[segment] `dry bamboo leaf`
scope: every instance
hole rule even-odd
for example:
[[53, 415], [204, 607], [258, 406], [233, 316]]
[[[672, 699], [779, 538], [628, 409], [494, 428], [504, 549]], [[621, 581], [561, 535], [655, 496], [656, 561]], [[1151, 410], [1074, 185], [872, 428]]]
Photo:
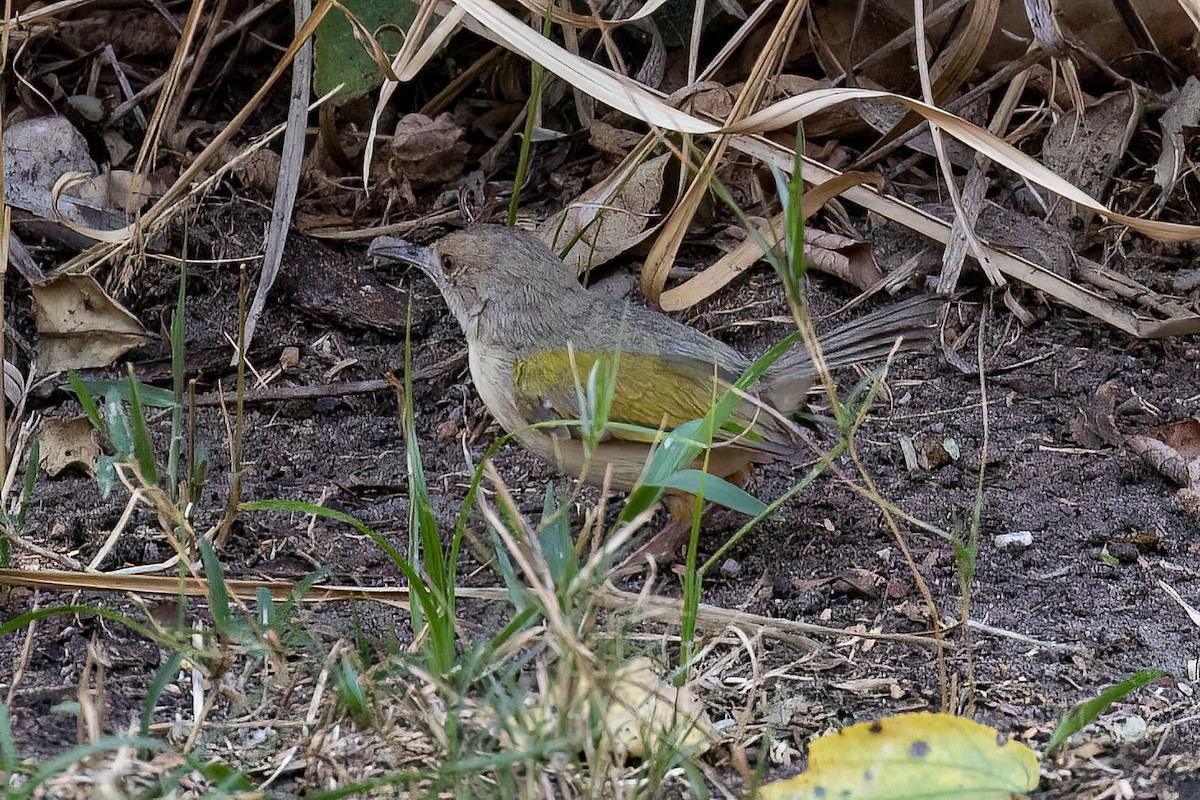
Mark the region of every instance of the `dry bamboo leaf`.
[[792, 125], [810, 115], [848, 101], [884, 100], [899, 103], [919, 112], [928, 120], [937, 124], [944, 132], [1025, 178], [1087, 209], [1157, 240], [1172, 242], [1188, 241], [1200, 238], [1200, 226], [1171, 223], [1132, 217], [1114, 212], [1098, 200], [1071, 184], [1043, 165], [1010, 145], [998, 136], [943, 110], [913, 99], [887, 92], [861, 89], [822, 89], [776, 103], [723, 130], [751, 133]]
[[[1100, 319], [1132, 335], [1142, 338], [1152, 338], [1200, 333], [1200, 316], [1180, 314], [1164, 320], [1145, 317], [1026, 258], [1014, 250], [983, 241], [994, 264], [1008, 276], [1046, 293], [1063, 303]], [[925, 211], [866, 186], [855, 186], [842, 193], [845, 199], [943, 244], [950, 240], [951, 224]], [[735, 137], [730, 141], [733, 148], [787, 172], [792, 170], [795, 156], [792, 151], [764, 137], [747, 135]], [[805, 156], [802, 160], [803, 177], [807, 185], [816, 185], [835, 178], [839, 173]], [[1140, 294], [1162, 298], [1142, 286]]]
[[[714, 294], [764, 256], [758, 238], [750, 237], [705, 270], [682, 284], [662, 292], [659, 302], [663, 309], [671, 311], [685, 309]], [[827, 202], [852, 187], [868, 183], [878, 185], [878, 175], [847, 171], [828, 181], [808, 188], [803, 197], [803, 216], [808, 219]], [[760, 237], [772, 246], [778, 244], [782, 227], [782, 215], [778, 215], [758, 232]], [[821, 264], [833, 266], [833, 261], [826, 256], [822, 256]], [[815, 257], [809, 249], [812, 242], [806, 240], [806, 256]]]
[[[600, 18], [598, 14], [590, 15], [577, 14], [554, 7], [550, 7], [551, 19], [556, 23], [580, 29], [595, 29], [626, 24], [646, 18], [660, 8], [668, 0], [649, 0], [636, 12], [629, 16], [621, 18], [607, 19]], [[547, 4], [533, 0], [518, 0], [525, 8], [540, 18], [547, 13]]]
[[80, 275], [62, 275], [43, 284], [32, 286], [36, 327], [39, 335], [36, 348], [38, 375], [64, 370], [108, 366], [127, 351], [144, 344], [148, 338], [145, 330], [136, 317], [108, 295], [92, 277]]
[[670, 106], [648, 89], [632, 80], [600, 68], [595, 64], [573, 54], [541, 35], [490, 0], [454, 0], [456, 6], [468, 13], [482, 28], [479, 32], [487, 38], [528, 59], [537, 62], [568, 83], [609, 105], [649, 124], [675, 131], [701, 134], [717, 132], [718, 126], [703, 121]]
[[[484, 36], [540, 64], [569, 83], [598, 99], [647, 123], [670, 130], [700, 134], [733, 133], [753, 134], [793, 125], [811, 115], [848, 102], [881, 101], [899, 103], [937, 124], [944, 132], [1027, 179], [1079, 205], [1155, 239], [1166, 241], [1188, 241], [1200, 237], [1200, 227], [1131, 217], [1113, 212], [1098, 200], [1069, 183], [1043, 165], [1005, 142], [1002, 138], [941, 109], [901, 95], [877, 90], [845, 88], [816, 90], [771, 105], [736, 122], [720, 127], [669, 106], [660, 96], [633, 81], [618, 76], [568, 52], [525, 25], [490, 0], [454, 0], [482, 25]], [[673, 238], [677, 224], [663, 232]]]

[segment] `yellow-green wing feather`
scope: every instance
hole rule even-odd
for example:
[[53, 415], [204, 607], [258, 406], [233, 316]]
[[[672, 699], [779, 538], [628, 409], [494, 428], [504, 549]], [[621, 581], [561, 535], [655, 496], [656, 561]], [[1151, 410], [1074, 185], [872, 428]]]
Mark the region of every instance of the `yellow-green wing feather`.
[[[607, 359], [614, 364], [616, 374], [609, 421], [643, 427], [646, 431], [610, 430], [612, 437], [633, 441], [651, 441], [659, 429], [670, 430], [684, 423], [703, 417], [712, 405], [729, 387], [728, 376], [720, 375], [715, 366], [698, 359], [637, 353], [622, 353], [614, 359], [611, 353], [542, 349], [534, 352], [514, 364], [514, 388], [518, 407], [530, 422], [580, 419], [578, 387], [586, 386], [590, 373], [599, 358]], [[747, 426], [765, 421], [762, 413], [748, 398], [730, 416], [731, 429], [719, 437], [727, 440], [739, 435], [739, 446], [772, 454], [781, 454], [781, 448], [763, 440], [762, 436], [741, 434]]]

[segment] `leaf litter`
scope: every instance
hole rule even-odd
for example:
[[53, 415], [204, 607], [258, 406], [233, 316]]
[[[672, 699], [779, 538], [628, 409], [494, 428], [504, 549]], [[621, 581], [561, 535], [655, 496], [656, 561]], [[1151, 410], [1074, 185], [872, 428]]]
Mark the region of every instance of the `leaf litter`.
[[[1035, 531], [1034, 545], [1015, 554], [991, 555], [980, 576], [975, 608], [1013, 631], [1052, 643], [1079, 640], [1089, 646], [1088, 660], [1048, 667], [1027, 654], [1030, 644], [1001, 638], [980, 641], [982, 657], [996, 657], [976, 664], [990, 685], [984, 705], [1031, 741], [1046, 730], [1049, 707], [1069, 705], [1079, 698], [1061, 690], [1060, 674], [1088, 685], [1103, 683], [1098, 673], [1121, 672], [1136, 658], [1152, 658], [1175, 669], [1183, 665], [1183, 654], [1171, 644], [1183, 630], [1170, 615], [1156, 614], [1153, 607], [1112, 606], [1101, 593], [1090, 597], [1087, 587], [1096, 577], [1081, 564], [1080, 553], [1095, 555], [1093, 566], [1113, 590], [1124, 597], [1142, 597], [1148, 575], [1179, 569], [1195, 570], [1195, 554], [1186, 547], [1186, 517], [1166, 504], [1159, 479], [1145, 474], [1115, 445], [1109, 420], [1121, 415], [1120, 430], [1145, 428], [1183, 416], [1194, 395], [1196, 357], [1150, 345], [1137, 346], [1085, 327], [1042, 303], [1037, 295], [1022, 297], [1034, 311], [1029, 320], [1046, 319], [1024, 333], [1010, 322], [987, 332], [991, 365], [984, 368], [993, 392], [1000, 392], [1004, 405], [992, 408], [993, 434], [999, 443], [987, 467], [993, 477], [984, 523], [994, 530]], [[711, 586], [715, 599], [771, 615], [813, 617], [854, 630], [895, 629], [911, 617], [917, 630], [926, 618], [911, 608], [904, 581], [888, 582], [897, 590], [860, 596], [839, 576], [904, 574], [894, 551], [865, 524], [875, 512], [870, 506], [853, 504], [833, 490], [783, 520], [768, 524], [736, 553], [741, 567], [727, 585]], [[323, 495], [330, 490], [338, 500], [382, 520], [403, 518], [402, 475], [383, 453], [396, 449], [390, 436], [391, 410], [383, 399], [369, 395], [356, 399], [329, 397], [330, 402], [285, 403], [281, 408], [288, 430], [273, 430], [275, 416], [255, 412], [258, 486], [254, 490], [273, 496], [297, 491]], [[867, 455], [884, 485], [916, 513], [935, 520], [952, 508], [969, 508], [969, 476], [979, 465], [971, 461], [979, 446], [978, 399], [963, 387], [962, 378], [935, 361], [899, 366], [889, 408], [867, 430], [874, 451]], [[1125, 274], [1114, 255], [1131, 251], [1141, 258], [1185, 259], [1188, 245], [1155, 249], [1108, 228], [1072, 230], [1075, 245], [1086, 245], [1093, 260], [1073, 260], [1059, 243], [1023, 232], [1016, 242], [1002, 223], [985, 247], [994, 249], [1001, 271], [1139, 337], [1188, 331], [1195, 315], [1195, 299], [1164, 297], [1144, 282], [1147, 273]], [[836, 687], [886, 685], [894, 703], [919, 709], [935, 701], [927, 689], [934, 684], [927, 659], [902, 648], [866, 648], [854, 634], [833, 647], [846, 658], [831, 657], [819, 667], [838, 671], [838, 683], [826, 688], [803, 687], [809, 710], [798, 715], [781, 715], [775, 733], [799, 746], [826, 725], [877, 712], [878, 705], [867, 698], [853, 699]], [[363, 333], [361, 320], [333, 333], [310, 316], [271, 320], [268, 313], [254, 356], [265, 363], [282, 363], [284, 351], [302, 353], [289, 372], [263, 376], [271, 381], [320, 383], [327, 371], [343, 363], [348, 376], [368, 378], [394, 364], [398, 341], [392, 325], [392, 333]], [[922, 167], [908, 173], [892, 159], [885, 192], [857, 184], [845, 190], [846, 203], [836, 203], [825, 220], [839, 241], [867, 243], [869, 262], [889, 272], [897, 266], [896, 254], [881, 249], [889, 234], [903, 243], [905, 225], [936, 239], [948, 234], [947, 223], [904, 201], [930, 202], [911, 187]], [[380, 566], [369, 550], [332, 531], [280, 521], [280, 527], [255, 528], [252, 535], [234, 539], [232, 552], [244, 564], [274, 575], [302, 572], [316, 563], [328, 563], [347, 574], [374, 574]], [[752, 307], [757, 318], [735, 328], [729, 336], [738, 347], [775, 338], [782, 332], [771, 320], [787, 316], [773, 301], [772, 287], [763, 272], [736, 271], [743, 277], [718, 296], [670, 294], [676, 287], [668, 281], [662, 297], [700, 326], [719, 322], [717, 312]], [[466, 161], [479, 150], [468, 103], [455, 108], [454, 136], [447, 137], [450, 161], [431, 160], [433, 179], [427, 187], [410, 181], [411, 201], [381, 209], [378, 198], [346, 197], [341, 202], [344, 215], [373, 215], [437, 214], [445, 211], [439, 180], [453, 184], [455, 151], [467, 142]], [[69, 548], [82, 531], [94, 533], [110, 529], [115, 522], [112, 506], [91, 499], [91, 484], [66, 477], [38, 487], [76, 511], [69, 528], [56, 528], [51, 509], [41, 498], [30, 519], [47, 541]], [[418, 400], [425, 419], [450, 422], [466, 433], [465, 446], [475, 447], [488, 439], [487, 424], [461, 375], [442, 372], [437, 386]], [[1160, 759], [1150, 768], [1137, 760], [1138, 742], [1103, 743], [1069, 764], [1075, 777], [1050, 776], [1052, 788], [1060, 782], [1064, 797], [1103, 777], [1088, 771], [1082, 758], [1104, 757], [1107, 766], [1146, 778], [1162, 778], [1186, 763]], [[841, 119], [840, 125], [861, 126], [852, 110], [883, 93], [822, 86], [803, 102], [811, 104], [802, 109], [788, 99], [752, 121], [778, 125], [802, 112], [819, 119]], [[238, 287], [217, 270], [198, 267], [203, 282], [220, 299], [197, 297], [190, 312], [191, 334], [216, 342], [237, 328], [231, 313]], [[1130, 406], [1100, 405], [1082, 427], [1096, 433], [1087, 448], [1095, 453], [1073, 452], [1063, 421], [1105, 381], [1116, 381], [1141, 401]], [[1142, 560], [1108, 565], [1093, 548], [1091, 536], [1096, 530], [1113, 539], [1149, 526], [1159, 529], [1168, 557], [1142, 553]], [[1106, 160], [1090, 192], [1104, 198], [1105, 184], [1116, 182], [1119, 187], [1135, 183], [1124, 149], [1140, 145], [1125, 134], [1134, 123], [1140, 129], [1153, 123], [1150, 117], [1118, 127], [1122, 134], [1115, 139], [1087, 140]], [[417, 302], [418, 325], [424, 333], [420, 355], [426, 368], [441, 361], [450, 363], [460, 344], [434, 304]], [[670, 210], [666, 171], [659, 175], [657, 164], [629, 199], [641, 218], [629, 236], [653, 235], [653, 228]], [[934, 97], [951, 102], [973, 63], [983, 70], [997, 70], [994, 54], [962, 46], [948, 49], [939, 74], [953, 77], [935, 85]], [[611, 78], [636, 103], [613, 103], [630, 111], [653, 110], [665, 125], [694, 126], [697, 119], [711, 131], [724, 123], [700, 118], [706, 109], [674, 110], [662, 104], [657, 92], [644, 92], [621, 78]], [[904, 435], [923, 442], [960, 443], [962, 458], [914, 475], [896, 467], [903, 461], [900, 444]], [[161, 544], [148, 528], [121, 539], [108, 567], [162, 561]], [[237, 225], [214, 226], [217, 256], [251, 258], [255, 247], [238, 250], [239, 244], [256, 242], [254, 216], [241, 210]], [[764, 138], [759, 130], [732, 129], [731, 150], [767, 159], [777, 157], [790, 168], [791, 156], [784, 137]], [[144, 274], [130, 306], [140, 319], [153, 320], [169, 305], [170, 287]], [[1080, 37], [1079, 43], [1060, 34], [1055, 48], [1114, 54], [1078, 16], [1063, 16], [1060, 26]], [[437, 437], [425, 441], [431, 464], [447, 477], [461, 472], [460, 444]], [[284, 259], [284, 271], [307, 268], [323, 259], [355, 264], [355, 255], [309, 248]], [[637, 260], [619, 234], [599, 238], [589, 247], [619, 267]], [[546, 181], [530, 197], [538, 205], [537, 220], [547, 220], [578, 196], [553, 196], [554, 181]], [[919, 540], [916, 547], [923, 568], [951, 575], [945, 542]], [[687, 220], [688, 239], [703, 246], [713, 227], [727, 224], [711, 216], [710, 204], [699, 202], [696, 216]], [[548, 476], [541, 466], [512, 451], [501, 455], [501, 465], [537, 486]], [[406, 70], [431, 58], [441, 44], [436, 34], [423, 42], [416, 35], [405, 45], [409, 59], [403, 66]], [[827, 318], [846, 296], [836, 283], [823, 283], [814, 293], [817, 314]], [[1012, 26], [1013, 4], [979, 4], [969, 19], [979, 26], [995, 11], [995, 27]], [[1164, 53], [1172, 54], [1175, 38], [1161, 23], [1173, 13], [1169, 7], [1160, 15], [1142, 14]], [[172, 186], [147, 216], [169, 221], [187, 184]], [[306, 777], [320, 781], [344, 778], [337, 765], [348, 753], [331, 747], [332, 757]], [[1149, 717], [1170, 713], [1178, 699], [1169, 688], [1160, 696], [1143, 699]], [[1114, 648], [1097, 638], [1099, 631], [1085, 620], [1101, 615], [1116, 628], [1119, 645]], [[682, 278], [711, 263], [688, 246], [677, 265]], [[859, 52], [873, 53], [909, 26], [902, 9], [894, 29], [880, 25], [877, 45]], [[963, 305], [948, 332], [950, 340], [971, 335], [969, 305]], [[553, 145], [538, 145], [548, 173], [559, 167], [576, 178]], [[192, 368], [199, 375], [221, 375], [222, 361], [202, 352]], [[823, 163], [813, 160], [804, 165], [812, 184], [836, 180]], [[707, 699], [717, 707], [724, 701], [732, 716], [743, 713], [732, 694], [711, 691]], [[631, 152], [639, 139], [610, 135], [609, 155]], [[240, 115], [216, 150], [204, 145], [195, 164], [221, 152], [245, 117]], [[497, 198], [497, 175], [484, 176], [480, 210]], [[972, 129], [923, 108], [948, 129], [990, 142]], [[451, 509], [457, 490], [452, 476], [437, 490], [438, 502]], [[323, 165], [331, 173], [314, 177], [317, 182], [345, 181], [354, 169]], [[402, 179], [407, 171], [420, 175], [421, 158], [400, 159], [392, 170]], [[221, 426], [214, 416], [200, 424], [220, 453]], [[1175, 207], [1187, 194], [1178, 192], [1162, 208], [1166, 219], [1188, 221]], [[307, 209], [301, 194], [301, 211], [319, 213], [332, 195], [313, 192]], [[785, 484], [789, 476], [764, 474], [758, 485], [767, 494]], [[135, 696], [113, 690], [113, 712], [134, 707]], [[785, 693], [792, 678], [776, 676], [760, 686], [770, 692]], [[481, 0], [461, 4], [494, 21], [497, 10]], [[334, 456], [347, 470], [330, 471], [329, 441], [348, 445]], [[1065, 159], [1075, 162], [1083, 145], [1065, 135]], [[1149, 200], [1141, 198], [1112, 209], [1147, 213]], [[615, 130], [642, 131], [627, 118], [608, 117]], [[1080, 58], [1081, 88], [1096, 80], [1084, 58]], [[996, 161], [1021, 161], [1011, 152], [999, 148], [987, 152]], [[1034, 685], [1013, 683], [1013, 665], [1035, 679]], [[905, 261], [924, 245], [910, 235], [904, 245]], [[843, 134], [851, 152], [861, 152], [863, 143], [850, 132]], [[832, 44], [854, 50], [859, 41], [853, 33]], [[67, 641], [79, 665], [83, 651], [77, 636]], [[531, 511], [538, 507], [537, 491], [521, 495]], [[595, 185], [602, 172], [582, 173], [582, 185]], [[101, 331], [121, 328], [110, 318], [95, 325]], [[1154, 164], [1158, 155], [1137, 152], [1141, 164]], [[707, 542], [719, 542], [720, 524], [705, 534]], [[840, 55], [837, 63], [855, 65], [855, 52]], [[480, 29], [474, 14], [459, 18], [470, 28]], [[1182, 234], [1179, 228], [1148, 228], [1165, 235]], [[832, 10], [822, 9], [820, 18], [828, 31]], [[99, 248], [83, 260], [91, 265], [105, 251]], [[114, 667], [136, 676], [139, 664]], [[430, 289], [417, 283], [413, 290], [418, 299]], [[637, 165], [663, 156], [645, 152]], [[1126, 300], [1140, 304], [1136, 314], [1121, 304]], [[1186, 188], [1189, 177], [1185, 172], [1173, 185]], [[859, 199], [870, 212], [849, 211]], [[1115, 119], [1134, 120], [1136, 115], [1129, 109]], [[49, 664], [35, 659], [31, 668], [48, 670]], [[386, 155], [377, 148], [375, 163], [387, 163]], [[752, 181], [747, 183], [749, 200], [756, 200]], [[528, 47], [540, 47], [535, 36], [528, 36]], [[309, 315], [322, 305], [308, 300]], [[1117, 194], [1105, 202], [1124, 201], [1130, 198]], [[763, 731], [757, 722], [742, 733]], [[859, 276], [859, 283], [869, 283], [871, 272]], [[573, 224], [575, 232], [585, 230], [586, 222]], [[554, 53], [567, 66], [578, 63]], [[1066, 596], [1063, 583], [1079, 596]], [[129, 247], [132, 240], [120, 240], [117, 247]], [[708, 107], [707, 113], [723, 113], [719, 107]], [[196, 168], [187, 178], [196, 178], [203, 168]], [[905, 89], [884, 83], [883, 90]], [[570, 129], [557, 119], [556, 129]], [[813, 576], [829, 576], [831, 580], [813, 580]], [[948, 603], [954, 594], [945, 586]], [[1039, 194], [1040, 202], [1056, 202]], [[589, 72], [580, 82], [596, 78]], [[336, 309], [330, 317], [344, 319]], [[903, 46], [890, 52], [904, 55]], [[604, 209], [611, 197], [595, 207]], [[35, 551], [23, 555], [35, 560]]]

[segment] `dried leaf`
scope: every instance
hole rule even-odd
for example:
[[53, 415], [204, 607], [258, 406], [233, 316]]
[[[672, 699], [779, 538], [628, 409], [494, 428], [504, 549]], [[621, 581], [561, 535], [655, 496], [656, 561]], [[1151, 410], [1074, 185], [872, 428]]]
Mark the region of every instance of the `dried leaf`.
[[44, 421], [39, 433], [40, 456], [39, 465], [51, 478], [70, 468], [79, 469], [93, 476], [101, 453], [99, 436], [95, 428], [86, 416], [67, 420], [50, 418]]
[[599, 266], [634, 246], [656, 230], [653, 224], [663, 192], [665, 170], [670, 157], [664, 154], [633, 166], [626, 180], [617, 184], [607, 180], [587, 192], [561, 212], [543, 223], [538, 230], [538, 235], [557, 251], [570, 244], [570, 249], [564, 254], [564, 263], [578, 272]]
[[1154, 428], [1142, 435], [1129, 436], [1126, 444], [1151, 467], [1168, 479], [1185, 488], [1200, 488], [1200, 419], [1193, 418], [1165, 426]]
[[604, 710], [603, 724], [613, 743], [633, 757], [643, 757], [648, 753], [686, 750], [696, 752], [704, 750], [715, 731], [707, 714], [689, 690], [666, 683], [652, 661], [645, 656], [632, 659], [616, 671], [611, 689], [612, 702]]
[[147, 333], [137, 318], [108, 295], [92, 277], [81, 275], [63, 275], [41, 285], [32, 286], [36, 327], [39, 334], [37, 345], [37, 361], [38, 375], [57, 371], [108, 366], [127, 351], [147, 342]]
[[1162, 116], [1159, 123], [1163, 133], [1162, 151], [1155, 167], [1155, 183], [1161, 188], [1161, 193], [1154, 207], [1154, 214], [1160, 213], [1168, 201], [1175, 186], [1182, 174], [1185, 161], [1185, 128], [1200, 126], [1200, 80], [1195, 76], [1189, 76], [1176, 99]]

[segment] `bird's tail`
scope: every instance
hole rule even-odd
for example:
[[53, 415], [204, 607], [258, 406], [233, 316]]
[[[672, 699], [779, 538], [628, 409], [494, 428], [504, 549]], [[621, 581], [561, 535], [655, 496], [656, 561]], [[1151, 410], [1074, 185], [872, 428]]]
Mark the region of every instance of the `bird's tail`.
[[[900, 353], [919, 351], [927, 348], [936, 331], [937, 312], [946, 300], [936, 295], [921, 295], [888, 306], [854, 320], [819, 337], [823, 360], [831, 369], [886, 357], [900, 338]], [[808, 391], [819, 379], [813, 358], [803, 345], [798, 345], [776, 361], [763, 378], [763, 397], [778, 409], [789, 415], [803, 408]]]

